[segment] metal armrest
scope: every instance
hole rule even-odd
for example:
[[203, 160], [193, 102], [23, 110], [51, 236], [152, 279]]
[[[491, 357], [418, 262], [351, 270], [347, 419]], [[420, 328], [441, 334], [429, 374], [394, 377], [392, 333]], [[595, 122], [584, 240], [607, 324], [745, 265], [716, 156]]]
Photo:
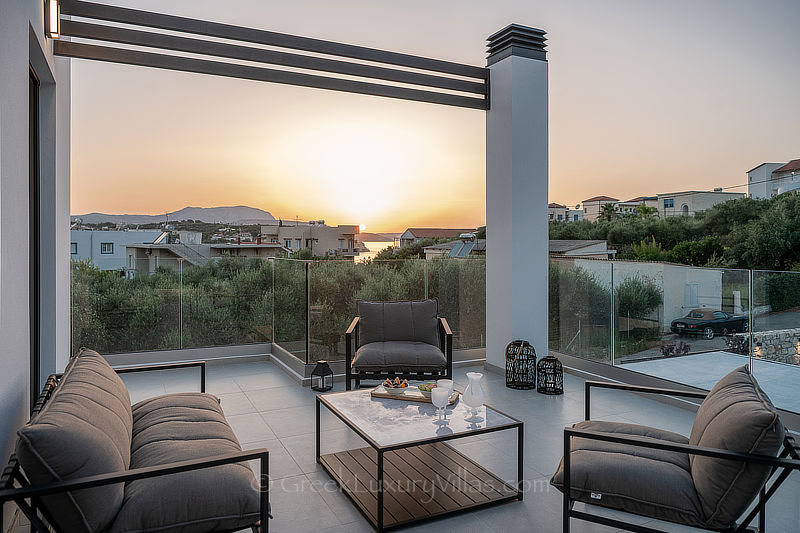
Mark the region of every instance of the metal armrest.
[[200, 367], [201, 391], [203, 394], [206, 390], [206, 361], [202, 361], [186, 362], [143, 365], [120, 367], [113, 367], [116, 373], [119, 374], [166, 370], [170, 370], [195, 367]]
[[708, 393], [703, 392], [640, 386], [609, 382], [593, 381], [585, 381], [585, 420], [590, 420], [590, 392], [592, 387], [597, 388], [602, 388], [639, 393], [647, 393], [699, 399], [705, 399]]
[[662, 450], [736, 461], [796, 470], [800, 470], [800, 460], [732, 451], [728, 450], [674, 442], [634, 435], [623, 435], [592, 430], [572, 428], [564, 428], [565, 452], [570, 448], [569, 443], [571, 437], [579, 437], [588, 439], [636, 446], [645, 448]]
[[[185, 472], [251, 460], [261, 460], [262, 475], [268, 474], [267, 466], [269, 457], [269, 451], [263, 448], [228, 454], [132, 469], [121, 472], [106, 473], [36, 486], [30, 486], [0, 490], [0, 503], [32, 497], [39, 497], [64, 492], [144, 479]], [[261, 479], [262, 491], [267, 485], [268, 479]]]
[[[758, 514], [761, 532], [765, 528], [765, 507], [767, 502], [794, 470], [800, 470], [800, 462], [794, 449], [794, 442], [790, 437], [784, 438], [784, 448], [779, 457], [737, 452], [721, 449], [678, 443], [640, 436], [609, 433], [583, 429], [564, 428], [564, 446], [563, 469], [564, 479], [563, 502], [563, 515], [565, 524], [569, 524], [569, 518], [572, 517], [613, 526], [618, 526], [624, 522], [605, 519], [582, 512], [572, 510], [571, 455], [571, 441], [573, 436], [588, 439], [688, 454], [762, 465], [771, 467], [770, 479], [777, 470], [783, 469], [768, 489], [766, 484], [760, 488], [758, 503], [746, 516], [737, 529], [731, 528], [736, 533], [747, 531], [747, 527]], [[787, 455], [792, 455], [793, 459], [786, 459]], [[641, 531], [657, 531], [644, 528]]]

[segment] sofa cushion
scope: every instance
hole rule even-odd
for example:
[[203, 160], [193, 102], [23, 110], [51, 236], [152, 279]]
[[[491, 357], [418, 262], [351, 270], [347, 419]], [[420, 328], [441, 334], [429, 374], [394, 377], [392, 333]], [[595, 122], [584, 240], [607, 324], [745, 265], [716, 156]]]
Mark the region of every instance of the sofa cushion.
[[[132, 416], [129, 394], [123, 382], [102, 356], [92, 350], [82, 349], [69, 363], [55, 391], [43, 408], [31, 421], [19, 430], [16, 452], [23, 470], [33, 484], [41, 484], [99, 474], [126, 470], [129, 466], [132, 429]], [[122, 505], [125, 484], [120, 484], [76, 491], [62, 495], [47, 496], [42, 500], [61, 530], [72, 532], [96, 532], [109, 526]]]
[[376, 342], [393, 341], [405, 341], [426, 343], [438, 347], [439, 341], [437, 316], [438, 310], [438, 302], [434, 299], [420, 301], [386, 302], [373, 302], [361, 301], [357, 302], [359, 321], [359, 347]]
[[[774, 456], [778, 454], [784, 437], [784, 428], [776, 409], [746, 367], [741, 367], [729, 373], [714, 386], [698, 410], [690, 437], [690, 444], [739, 452]], [[698, 456], [691, 456], [691, 471], [702, 507], [706, 527], [722, 529], [732, 524], [755, 498], [769, 475], [769, 467]]]
[[[570, 459], [571, 497], [580, 501], [651, 517], [694, 526], [701, 524], [700, 507], [690, 471], [689, 457], [685, 454], [586, 439], [573, 438]], [[575, 428], [625, 435], [633, 435], [686, 444], [688, 440], [682, 435], [649, 427], [625, 423], [598, 421], [585, 421], [574, 425]], [[552, 484], [563, 492], [564, 486], [563, 459], [551, 480]]]
[[[123, 505], [109, 533], [137, 532], [188, 533], [239, 529], [252, 524], [259, 519], [259, 492], [255, 477], [248, 464], [244, 462], [134, 481], [127, 483]], [[217, 398], [205, 393], [182, 393], [161, 396], [142, 401], [133, 406], [133, 434], [131, 458], [131, 469], [238, 452], [241, 448], [231, 428], [226, 421]]]
[[361, 346], [356, 352], [352, 362], [352, 368], [361, 371], [380, 371], [393, 370], [398, 372], [419, 371], [431, 371], [444, 370], [446, 366], [446, 357], [438, 347], [423, 342], [408, 342], [397, 341], [393, 342], [375, 342]]

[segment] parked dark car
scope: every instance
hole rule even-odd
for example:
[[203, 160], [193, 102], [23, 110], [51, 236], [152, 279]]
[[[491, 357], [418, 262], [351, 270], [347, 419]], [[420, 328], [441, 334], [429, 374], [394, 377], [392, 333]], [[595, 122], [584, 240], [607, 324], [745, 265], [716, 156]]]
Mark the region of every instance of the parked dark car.
[[707, 309], [695, 309], [690, 311], [685, 317], [671, 321], [671, 332], [679, 334], [691, 334], [702, 335], [708, 339], [713, 339], [716, 334], [726, 335], [739, 332], [748, 332], [748, 322], [747, 317], [741, 316], [736, 316], [719, 310]]

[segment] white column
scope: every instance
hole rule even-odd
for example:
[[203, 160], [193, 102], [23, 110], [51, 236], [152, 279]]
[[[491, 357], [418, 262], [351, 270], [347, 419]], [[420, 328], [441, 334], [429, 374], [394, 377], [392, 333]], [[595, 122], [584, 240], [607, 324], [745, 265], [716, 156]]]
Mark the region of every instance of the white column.
[[487, 271], [486, 275], [487, 305], [487, 364], [504, 370], [504, 351], [507, 344], [514, 339], [526, 339], [532, 343], [539, 358], [548, 354], [548, 229], [547, 214], [548, 192], [548, 84], [543, 31], [518, 25], [511, 25], [489, 37], [490, 108], [487, 114], [486, 165]]

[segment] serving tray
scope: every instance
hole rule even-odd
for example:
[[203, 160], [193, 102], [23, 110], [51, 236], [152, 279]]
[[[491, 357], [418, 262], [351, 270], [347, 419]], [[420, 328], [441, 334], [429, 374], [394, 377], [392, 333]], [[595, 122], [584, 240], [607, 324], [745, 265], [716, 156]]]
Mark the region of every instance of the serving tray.
[[[431, 398], [432, 397], [424, 395], [416, 386], [411, 385], [403, 390], [403, 394], [399, 394], [388, 392], [384, 385], [380, 385], [374, 389], [370, 393], [372, 397], [411, 401], [426, 403], [432, 403]], [[454, 390], [448, 401], [448, 405], [454, 404], [460, 393]]]

